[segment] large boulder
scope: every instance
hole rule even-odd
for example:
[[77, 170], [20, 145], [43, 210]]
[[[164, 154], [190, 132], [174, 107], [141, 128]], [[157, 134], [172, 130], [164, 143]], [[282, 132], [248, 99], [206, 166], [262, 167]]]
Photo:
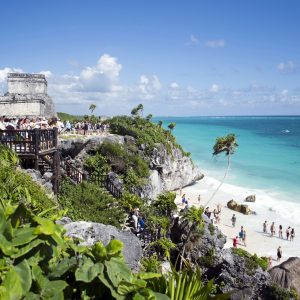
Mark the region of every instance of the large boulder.
[[256, 195], [252, 194], [254, 195], [250, 195], [245, 198], [245, 201], [248, 202], [255, 202], [256, 200]]
[[269, 270], [270, 276], [271, 274], [272, 281], [283, 288], [291, 289], [295, 289], [300, 295], [300, 258], [298, 257], [290, 257], [289, 259], [279, 265], [276, 266]]
[[142, 250], [140, 242], [138, 238], [132, 233], [128, 231], [122, 231], [111, 225], [106, 225], [99, 223], [81, 221], [64, 224], [64, 228], [66, 229], [66, 235], [73, 238], [78, 238], [82, 240], [81, 244], [90, 246], [94, 244], [100, 240], [105, 246], [113, 239], [117, 239], [123, 242], [124, 246], [123, 252], [126, 262], [130, 268], [137, 270], [139, 266], [139, 262], [141, 258], [142, 254]]
[[235, 201], [234, 200], [230, 200], [227, 204], [227, 207], [233, 210], [247, 215], [252, 213], [252, 212], [248, 206], [249, 205], [239, 204]]

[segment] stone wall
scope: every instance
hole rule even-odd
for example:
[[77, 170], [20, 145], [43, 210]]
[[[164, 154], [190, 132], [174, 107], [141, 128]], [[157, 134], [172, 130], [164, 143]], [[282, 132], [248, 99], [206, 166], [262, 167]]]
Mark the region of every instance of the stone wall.
[[11, 73], [9, 74], [8, 75], [8, 93], [11, 94], [47, 94], [47, 82], [44, 74], [31, 74], [15, 73]]
[[39, 116], [49, 118], [56, 116], [54, 105], [52, 99], [47, 94], [47, 81], [44, 74], [34, 74], [12, 73], [8, 73], [8, 91], [5, 96], [0, 97], [0, 114], [9, 117], [20, 117], [29, 116], [27, 117]]

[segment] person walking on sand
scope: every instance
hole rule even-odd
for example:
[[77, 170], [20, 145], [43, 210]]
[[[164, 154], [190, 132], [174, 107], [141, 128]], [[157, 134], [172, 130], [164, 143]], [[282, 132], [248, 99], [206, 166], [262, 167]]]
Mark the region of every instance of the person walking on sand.
[[280, 245], [277, 250], [277, 260], [279, 263], [282, 257], [282, 250]]
[[235, 227], [236, 223], [236, 217], [234, 213], [231, 219], [232, 223], [232, 226]]
[[267, 233], [267, 222], [266, 220], [263, 224], [263, 232], [266, 233]]
[[271, 256], [268, 258], [268, 269], [271, 269], [272, 267], [272, 260], [273, 260]]
[[198, 198], [198, 203], [200, 204], [201, 199], [201, 195], [199, 193]]
[[247, 246], [246, 243], [246, 232], [247, 231], [243, 230], [243, 235], [242, 239], [245, 247]]
[[238, 241], [238, 237], [237, 235], [234, 239], [233, 237], [233, 247], [236, 248], [237, 248]]
[[273, 221], [270, 228], [271, 233], [271, 237], [273, 237], [275, 234], [275, 225]]
[[182, 203], [183, 205], [186, 204], [186, 200], [187, 201], [185, 197], [185, 194], [183, 194], [182, 197]]
[[286, 239], [289, 240], [290, 232], [290, 225], [286, 230]]
[[293, 240], [295, 236], [295, 231], [293, 227], [291, 230], [290, 237], [290, 241], [294, 241]]
[[282, 225], [279, 225], [279, 238], [283, 238], [282, 232], [283, 233], [282, 229]]
[[242, 241], [243, 237], [243, 226], [241, 226], [241, 229], [239, 233], [239, 241]]

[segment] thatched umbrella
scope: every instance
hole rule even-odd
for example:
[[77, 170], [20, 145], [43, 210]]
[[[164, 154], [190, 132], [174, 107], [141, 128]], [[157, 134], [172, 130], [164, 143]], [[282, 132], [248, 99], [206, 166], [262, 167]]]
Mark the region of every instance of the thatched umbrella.
[[277, 284], [283, 288], [291, 289], [295, 289], [300, 295], [300, 258], [296, 257], [290, 257], [289, 259], [279, 265], [276, 266], [272, 268], [269, 272], [271, 276], [273, 282]]

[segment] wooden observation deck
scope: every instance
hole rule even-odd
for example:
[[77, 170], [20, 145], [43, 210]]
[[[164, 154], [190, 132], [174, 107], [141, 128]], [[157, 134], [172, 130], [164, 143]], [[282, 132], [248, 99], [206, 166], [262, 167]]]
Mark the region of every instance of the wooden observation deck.
[[38, 170], [42, 167], [40, 166], [47, 164], [53, 174], [52, 179], [53, 189], [56, 194], [59, 188], [60, 170], [60, 158], [59, 151], [57, 147], [58, 143], [58, 131], [56, 127], [52, 129], [44, 129], [22, 130], [0, 130], [0, 144], [4, 145], [17, 153], [23, 164], [29, 165]]

